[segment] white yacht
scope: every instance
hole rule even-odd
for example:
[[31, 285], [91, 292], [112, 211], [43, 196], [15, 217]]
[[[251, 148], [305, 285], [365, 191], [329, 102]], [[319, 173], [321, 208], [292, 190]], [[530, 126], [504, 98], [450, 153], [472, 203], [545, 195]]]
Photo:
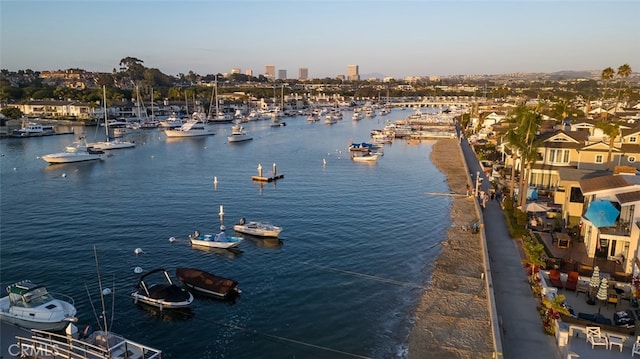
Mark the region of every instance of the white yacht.
[[167, 137], [171, 138], [186, 137], [192, 137], [214, 135], [214, 131], [206, 124], [204, 120], [198, 119], [191, 119], [185, 123], [181, 126], [175, 129], [165, 129], [164, 131]]
[[232, 130], [231, 135], [227, 136], [228, 141], [229, 143], [234, 142], [241, 142], [250, 140], [254, 139], [250, 135], [246, 133], [243, 126], [237, 124], [232, 126]]
[[101, 160], [103, 152], [94, 150], [88, 147], [84, 137], [82, 136], [72, 144], [65, 148], [65, 152], [53, 153], [42, 156], [43, 160], [51, 164], [57, 164]]

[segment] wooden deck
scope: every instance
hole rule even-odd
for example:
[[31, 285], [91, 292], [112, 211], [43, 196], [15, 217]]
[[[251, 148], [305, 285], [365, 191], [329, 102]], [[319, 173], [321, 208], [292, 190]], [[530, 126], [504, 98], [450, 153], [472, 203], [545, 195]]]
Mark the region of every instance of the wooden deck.
[[595, 266], [599, 267], [601, 273], [608, 273], [617, 280], [623, 282], [630, 282], [631, 278], [631, 274], [625, 275], [622, 266], [615, 261], [592, 257], [588, 257], [585, 244], [581, 241], [571, 240], [567, 248], [562, 248], [558, 246], [557, 240], [552, 239], [551, 232], [531, 232], [538, 235], [542, 240], [554, 257], [547, 260], [547, 269], [557, 268], [564, 273], [572, 271], [578, 271], [581, 276], [590, 276]]

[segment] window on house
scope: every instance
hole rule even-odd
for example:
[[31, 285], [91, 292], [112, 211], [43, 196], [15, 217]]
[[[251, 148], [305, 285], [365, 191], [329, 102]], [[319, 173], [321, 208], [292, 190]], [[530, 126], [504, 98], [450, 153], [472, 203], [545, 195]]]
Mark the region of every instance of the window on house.
[[635, 136], [633, 136], [629, 138], [629, 142], [632, 143], [637, 143], [637, 137]]
[[595, 158], [595, 163], [598, 163], [599, 164], [603, 163], [603, 155], [596, 155]]
[[548, 162], [552, 164], [554, 163], [558, 164], [559, 163], [569, 163], [569, 154], [570, 154], [569, 150], [557, 149], [550, 149], [549, 154], [549, 160]]
[[628, 162], [630, 163], [634, 163], [636, 161], [636, 157], [634, 156], [629, 156], [628, 158]]

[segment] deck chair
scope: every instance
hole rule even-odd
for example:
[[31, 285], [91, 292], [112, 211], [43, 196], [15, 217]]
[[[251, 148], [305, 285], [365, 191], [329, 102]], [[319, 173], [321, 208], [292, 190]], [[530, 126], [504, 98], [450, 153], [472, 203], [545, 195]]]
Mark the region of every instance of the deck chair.
[[608, 338], [605, 336], [601, 334], [600, 327], [591, 327], [587, 326], [586, 328], [587, 332], [587, 342], [591, 344], [592, 345], [592, 349], [596, 346], [603, 346], [608, 349]]
[[632, 350], [632, 356], [633, 358], [635, 354], [640, 354], [640, 334], [638, 337], [637, 335], [636, 341], [633, 345]]
[[576, 271], [572, 271], [568, 273], [568, 274], [565, 286], [565, 289], [573, 291], [576, 291], [579, 277], [579, 273]]
[[551, 283], [552, 286], [560, 289], [564, 288], [564, 286], [560, 278], [560, 272], [557, 270], [553, 269], [549, 271], [549, 279]]

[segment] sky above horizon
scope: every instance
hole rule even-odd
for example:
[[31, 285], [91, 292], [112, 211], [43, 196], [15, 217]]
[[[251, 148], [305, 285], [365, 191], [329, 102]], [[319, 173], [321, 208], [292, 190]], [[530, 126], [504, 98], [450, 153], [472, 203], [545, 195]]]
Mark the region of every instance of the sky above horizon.
[[307, 68], [310, 79], [346, 75], [348, 65], [358, 65], [360, 74], [376, 73], [391, 77], [499, 74], [521, 72], [542, 72], [596, 70], [628, 64], [634, 72], [640, 71], [640, 1], [576, 1], [564, 0], [512, 1], [348, 0], [338, 1], [302, 0], [170, 1], [155, 0], [121, 1], [0, 0], [0, 68], [14, 71], [30, 69], [36, 71], [78, 68], [90, 71], [111, 72], [126, 56], [142, 60], [144, 66], [171, 75], [192, 71], [201, 75], [231, 72], [231, 68], [240, 68], [243, 74], [250, 69], [255, 76], [265, 73], [265, 65], [274, 65], [277, 70], [287, 70], [287, 78], [298, 78], [298, 68]]

